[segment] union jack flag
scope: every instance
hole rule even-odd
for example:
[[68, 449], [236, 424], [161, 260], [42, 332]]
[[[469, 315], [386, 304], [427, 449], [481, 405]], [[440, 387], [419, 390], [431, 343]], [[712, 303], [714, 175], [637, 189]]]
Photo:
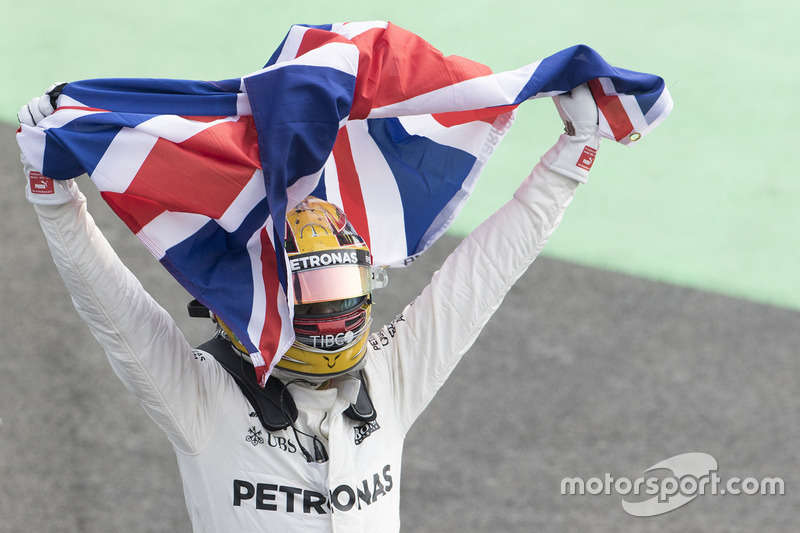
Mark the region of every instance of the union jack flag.
[[273, 366], [293, 342], [291, 285], [283, 245], [285, 212], [311, 193], [341, 206], [370, 247], [375, 265], [402, 265], [424, 251], [447, 229], [465, 203], [493, 150], [513, 122], [515, 107], [526, 100], [557, 95], [588, 82], [599, 108], [601, 135], [626, 144], [647, 133], [669, 114], [673, 104], [661, 77], [612, 67], [589, 47], [577, 45], [513, 71], [493, 73], [488, 67], [464, 58], [444, 55], [421, 38], [387, 21], [315, 26], [295, 25], [263, 69], [240, 78], [210, 82], [166, 79], [105, 79], [70, 82], [59, 97], [57, 111], [35, 127], [22, 126], [17, 136], [23, 155], [49, 178], [68, 179], [87, 172], [110, 206], [187, 291], [223, 319], [249, 350], [262, 385]]

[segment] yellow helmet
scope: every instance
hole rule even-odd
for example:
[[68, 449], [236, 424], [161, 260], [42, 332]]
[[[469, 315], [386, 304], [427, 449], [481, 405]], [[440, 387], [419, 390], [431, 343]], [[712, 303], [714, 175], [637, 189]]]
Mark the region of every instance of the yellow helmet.
[[276, 365], [275, 371], [312, 381], [321, 381], [357, 370], [363, 366], [371, 312], [372, 273], [370, 252], [364, 241], [355, 231], [343, 212], [331, 203], [309, 196], [286, 215], [287, 226], [285, 245], [291, 267], [294, 296], [294, 319], [295, 341]]

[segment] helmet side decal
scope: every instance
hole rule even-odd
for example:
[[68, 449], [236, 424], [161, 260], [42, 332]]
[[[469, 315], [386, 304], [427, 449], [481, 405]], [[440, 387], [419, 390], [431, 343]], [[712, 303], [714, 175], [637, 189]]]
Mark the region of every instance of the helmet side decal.
[[327, 250], [290, 256], [290, 264], [292, 272], [299, 272], [307, 270], [337, 265], [342, 265], [349, 264], [367, 267], [371, 267], [371, 259], [369, 251], [365, 249], [340, 249], [336, 250]]

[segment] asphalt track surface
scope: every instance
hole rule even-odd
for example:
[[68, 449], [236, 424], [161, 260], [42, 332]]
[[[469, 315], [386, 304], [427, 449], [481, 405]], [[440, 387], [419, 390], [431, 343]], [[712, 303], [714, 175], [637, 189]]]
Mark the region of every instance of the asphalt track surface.
[[[407, 439], [403, 468], [402, 516], [405, 532], [554, 531], [708, 532], [795, 531], [800, 521], [800, 424], [799, 313], [574, 265], [543, 257], [523, 276]], [[34, 214], [22, 195], [23, 182], [11, 126], [0, 124], [0, 202], [2, 206], [0, 410], [0, 533], [24, 531], [75, 532], [190, 532], [175, 458], [168, 442], [112, 374], [103, 353], [75, 313], [52, 264]], [[704, 452], [717, 459], [720, 479], [780, 477], [785, 482], [785, 495], [702, 495], [681, 508], [656, 517], [632, 517], [622, 509], [620, 494], [561, 495], [561, 482], [565, 477], [635, 479], [657, 462], [688, 452]], [[211, 334], [210, 324], [185, 316], [186, 294], [111, 213], [86, 178], [79, 179], [82, 189], [90, 198], [90, 210], [127, 265], [178, 321], [191, 342], [199, 344]], [[390, 287], [378, 293], [377, 322], [386, 322], [418, 293], [457, 241], [446, 236], [410, 269], [392, 271]]]

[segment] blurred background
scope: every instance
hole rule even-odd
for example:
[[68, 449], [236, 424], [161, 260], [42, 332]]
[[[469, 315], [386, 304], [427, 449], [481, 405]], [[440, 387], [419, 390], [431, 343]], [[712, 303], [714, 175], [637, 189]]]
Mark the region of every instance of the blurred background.
[[[627, 147], [604, 141], [588, 185], [582, 186], [563, 223], [530, 272], [523, 277], [443, 390], [408, 437], [403, 480], [403, 529], [411, 531], [791, 531], [800, 521], [800, 468], [796, 454], [800, 415], [799, 324], [800, 181], [792, 156], [800, 113], [793, 99], [800, 85], [796, 54], [800, 41], [794, 27], [800, 4], [783, 0], [603, 4], [581, 0], [568, 3], [475, 2], [301, 1], [282, 5], [246, 0], [235, 5], [210, 0], [122, 3], [85, 0], [77, 4], [44, 0], [3, 6], [7, 37], [0, 42], [3, 65], [0, 95], [0, 204], [4, 218], [0, 262], [0, 344], [0, 531], [189, 531], [176, 464], [168, 443], [115, 379], [95, 341], [77, 318], [50, 260], [33, 211], [25, 200], [14, 135], [17, 109], [54, 82], [101, 77], [160, 77], [214, 80], [238, 77], [261, 68], [292, 24], [386, 19], [417, 33], [444, 52], [483, 62], [496, 71], [514, 69], [579, 42], [593, 47], [615, 66], [663, 76], [676, 104], [672, 115], [638, 145]], [[546, 98], [522, 105], [515, 125], [488, 166], [475, 193], [451, 231], [413, 267], [392, 272], [391, 286], [378, 295], [379, 321], [391, 320], [419, 291], [459, 239], [504, 203], [562, 129], [553, 105]], [[707, 452], [718, 460], [720, 477], [783, 477], [785, 496], [702, 496], [685, 507], [659, 517], [635, 518], [624, 513], [618, 495], [561, 496], [559, 483], [564, 476], [637, 476], [659, 461], [686, 452]], [[149, 291], [174, 315], [195, 345], [213, 333], [210, 324], [185, 317], [187, 296], [106, 207], [87, 178], [78, 179], [102, 230]]]

